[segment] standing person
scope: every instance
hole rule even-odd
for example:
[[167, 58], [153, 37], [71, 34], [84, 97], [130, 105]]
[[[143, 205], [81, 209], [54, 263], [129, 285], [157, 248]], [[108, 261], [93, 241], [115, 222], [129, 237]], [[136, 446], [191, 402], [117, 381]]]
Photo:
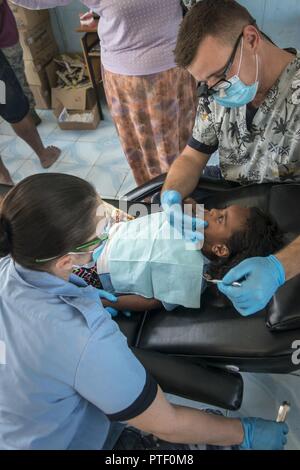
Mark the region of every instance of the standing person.
[[[288, 428], [286, 424], [257, 418], [226, 418], [195, 409], [170, 404], [156, 382], [132, 353], [125, 338], [100, 301], [100, 297], [111, 299], [112, 295], [90, 286], [71, 272], [74, 266], [84, 266], [93, 259], [93, 252], [101, 246], [105, 223], [104, 210], [100, 211], [102, 202], [94, 188], [86, 180], [70, 175], [46, 173], [28, 177], [15, 186], [4, 198], [0, 211], [0, 341], [5, 342], [7, 363], [1, 366], [0, 395], [0, 449], [93, 449], [112, 448], [120, 435], [111, 423], [125, 422], [147, 433], [152, 433], [162, 440], [174, 443], [205, 443], [223, 446], [238, 445], [243, 449], [283, 449], [287, 439]], [[168, 449], [187, 448], [177, 444]]]
[[[2, 82], [1, 91], [4, 90], [4, 95], [0, 101], [0, 116], [10, 124], [17, 135], [21, 138], [34, 150], [38, 157], [43, 168], [49, 168], [58, 158], [61, 152], [56, 146], [50, 146], [45, 148], [34, 124], [30, 114], [28, 101], [10, 65], [7, 61], [2, 51], [0, 49], [0, 81]], [[0, 183], [13, 184], [11, 177], [0, 156]]]
[[24, 67], [23, 54], [22, 48], [20, 44], [17, 26], [14, 16], [6, 0], [0, 0], [0, 48], [13, 69], [22, 88], [29, 102], [30, 109], [30, 113], [35, 125], [41, 124], [41, 120], [35, 109], [35, 100], [26, 79]]
[[[104, 86], [109, 108], [116, 126], [124, 152], [133, 173], [136, 183], [140, 185], [167, 171], [172, 163], [184, 148], [191, 133], [196, 111], [196, 82], [188, 72], [175, 66], [173, 51], [175, 47], [177, 34], [183, 14], [181, 0], [120, 0], [116, 3], [109, 0], [84, 0], [83, 3], [100, 16], [98, 32], [101, 44], [101, 56]], [[69, 4], [71, 0], [15, 0], [14, 3], [33, 9], [45, 8]]]
[[[175, 51], [176, 63], [187, 70], [201, 84], [202, 96], [199, 102], [194, 128], [187, 145], [170, 169], [163, 188], [162, 197], [163, 206], [168, 213], [176, 206], [179, 213], [181, 201], [195, 189], [212, 153], [219, 151], [221, 172], [224, 179], [241, 183], [254, 183], [299, 181], [300, 169], [300, 135], [299, 131], [300, 109], [300, 52], [295, 49], [282, 49], [276, 46], [258, 27], [250, 12], [234, 0], [202, 0], [194, 6], [185, 17], [180, 28]], [[245, 316], [253, 314], [264, 308], [277, 290], [288, 280], [300, 273], [300, 236], [294, 242], [270, 259], [262, 257], [245, 260], [226, 275], [218, 287], [231, 300], [238, 311]], [[231, 283], [243, 279], [240, 289], [233, 289]], [[182, 212], [177, 216], [184, 218]]]

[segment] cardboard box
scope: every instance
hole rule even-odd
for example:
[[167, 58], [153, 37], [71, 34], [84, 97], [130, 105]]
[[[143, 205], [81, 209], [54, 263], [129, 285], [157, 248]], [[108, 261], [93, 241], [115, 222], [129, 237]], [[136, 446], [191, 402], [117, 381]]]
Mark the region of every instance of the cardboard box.
[[[32, 61], [36, 69], [36, 70], [40, 71], [43, 68], [48, 64], [50, 63], [54, 56], [58, 54], [58, 49], [55, 44], [51, 43], [41, 51], [40, 54], [36, 54], [33, 58], [30, 54], [29, 58], [25, 58], [23, 53], [24, 61]], [[28, 54], [25, 55], [28, 57]]]
[[50, 89], [48, 79], [45, 68], [44, 68], [39, 64], [37, 64], [33, 61], [24, 61], [26, 77], [29, 85], [41, 86], [45, 89]]
[[89, 81], [87, 85], [76, 87], [66, 87], [62, 88], [57, 86], [57, 74], [56, 76], [57, 65], [53, 60], [46, 67], [46, 71], [51, 89], [52, 108], [56, 109], [61, 105], [69, 110], [79, 110], [83, 111], [87, 108], [88, 100], [92, 98], [95, 93]]
[[86, 102], [87, 104], [87, 98], [88, 94], [94, 92], [94, 91], [90, 84], [84, 87], [64, 88], [51, 88], [51, 94], [52, 106], [54, 109], [58, 107], [60, 103], [69, 110], [79, 110], [84, 111], [87, 107]]
[[55, 56], [58, 52], [58, 47], [55, 40], [52, 30], [51, 23], [48, 21], [42, 23], [34, 28], [20, 33], [20, 41], [23, 51], [23, 56], [24, 60], [35, 60], [37, 59], [45, 64]]
[[35, 85], [30, 85], [30, 88], [33, 94], [36, 104], [36, 108], [39, 109], [51, 109], [51, 97], [50, 90], [48, 89], [44, 89], [43, 87]]
[[31, 29], [38, 25], [42, 22], [50, 20], [49, 11], [45, 9], [41, 10], [30, 10], [14, 4], [9, 1], [9, 5], [15, 17], [18, 28], [21, 32], [21, 30]]
[[[58, 119], [58, 123], [59, 127], [63, 130], [95, 130], [97, 127], [100, 121], [99, 113], [96, 101], [96, 97], [92, 102], [92, 103], [88, 105], [86, 110], [67, 110], [61, 103], [54, 111], [54, 113]], [[92, 122], [70, 121], [64, 121], [64, 117], [66, 113], [66, 110], [69, 115], [81, 115], [87, 113], [91, 113], [92, 117]]]

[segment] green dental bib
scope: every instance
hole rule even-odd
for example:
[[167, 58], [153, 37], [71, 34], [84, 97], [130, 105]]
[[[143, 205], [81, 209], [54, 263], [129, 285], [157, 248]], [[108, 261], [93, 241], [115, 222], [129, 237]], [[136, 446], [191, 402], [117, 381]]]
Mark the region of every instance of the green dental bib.
[[179, 239], [178, 235], [168, 223], [163, 212], [159, 212], [124, 223], [116, 231], [110, 241], [108, 264], [112, 285], [117, 293], [132, 293], [149, 298], [155, 298], [163, 302], [180, 305], [189, 308], [199, 308], [200, 304], [204, 258], [200, 250], [195, 250], [195, 245], [188, 244], [184, 239]]

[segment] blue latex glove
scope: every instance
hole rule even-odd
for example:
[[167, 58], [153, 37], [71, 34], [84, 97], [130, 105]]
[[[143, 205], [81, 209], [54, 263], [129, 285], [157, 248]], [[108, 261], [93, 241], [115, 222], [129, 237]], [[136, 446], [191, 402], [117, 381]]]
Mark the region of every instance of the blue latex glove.
[[118, 310], [115, 309], [111, 307], [105, 307], [105, 310], [110, 314], [112, 318], [116, 317], [118, 314]]
[[117, 302], [118, 298], [114, 295], [106, 291], [101, 289], [98, 289], [97, 288], [100, 299], [103, 298], [111, 302]]
[[[119, 312], [117, 309], [110, 307], [106, 307], [105, 309], [109, 312], [112, 317], [113, 318], [117, 316]], [[126, 317], [130, 317], [131, 316], [131, 312], [127, 311], [122, 311], [121, 313], [125, 315]]]
[[203, 230], [199, 231], [201, 229], [207, 227], [208, 223], [200, 219], [196, 218], [184, 213], [182, 210], [182, 198], [181, 194], [177, 191], [173, 190], [168, 190], [163, 192], [161, 198], [161, 202], [163, 209], [167, 216], [169, 223], [178, 231], [182, 234], [185, 240], [195, 242], [202, 241], [204, 238]]
[[[98, 291], [100, 298], [103, 298], [111, 302], [117, 302], [118, 298], [114, 295], [113, 294], [101, 289], [98, 289]], [[120, 312], [116, 309], [112, 307], [105, 307], [106, 310], [110, 313], [112, 317], [116, 317], [118, 314]], [[127, 311], [122, 311], [122, 312], [125, 316], [129, 317], [131, 316], [131, 312]]]
[[[218, 283], [219, 290], [230, 299], [238, 312], [243, 316], [249, 316], [263, 309], [268, 303], [278, 288], [284, 284], [285, 280], [285, 272], [283, 267], [279, 260], [273, 255], [266, 257], [261, 257], [251, 258], [243, 261], [237, 266], [229, 271], [224, 277], [222, 283]], [[242, 287], [233, 287], [231, 284], [236, 281], [241, 283]]]
[[287, 436], [289, 429], [286, 423], [278, 423], [274, 421], [265, 420], [260, 418], [242, 418], [241, 420], [244, 431], [244, 440], [240, 447], [241, 450], [246, 450], [250, 449], [255, 450], [283, 450], [285, 445], [287, 442]]

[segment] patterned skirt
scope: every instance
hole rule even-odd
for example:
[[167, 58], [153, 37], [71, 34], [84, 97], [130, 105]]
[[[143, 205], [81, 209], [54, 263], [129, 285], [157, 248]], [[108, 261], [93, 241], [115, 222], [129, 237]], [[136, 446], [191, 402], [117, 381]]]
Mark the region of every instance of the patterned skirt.
[[118, 132], [121, 144], [137, 184], [140, 185], [161, 174], [168, 171], [173, 161], [182, 151], [191, 135], [195, 118], [197, 104], [196, 91], [196, 83], [193, 77], [186, 71], [176, 67], [160, 73], [142, 76], [128, 76], [116, 74], [103, 69], [102, 73], [105, 92], [109, 108]]

